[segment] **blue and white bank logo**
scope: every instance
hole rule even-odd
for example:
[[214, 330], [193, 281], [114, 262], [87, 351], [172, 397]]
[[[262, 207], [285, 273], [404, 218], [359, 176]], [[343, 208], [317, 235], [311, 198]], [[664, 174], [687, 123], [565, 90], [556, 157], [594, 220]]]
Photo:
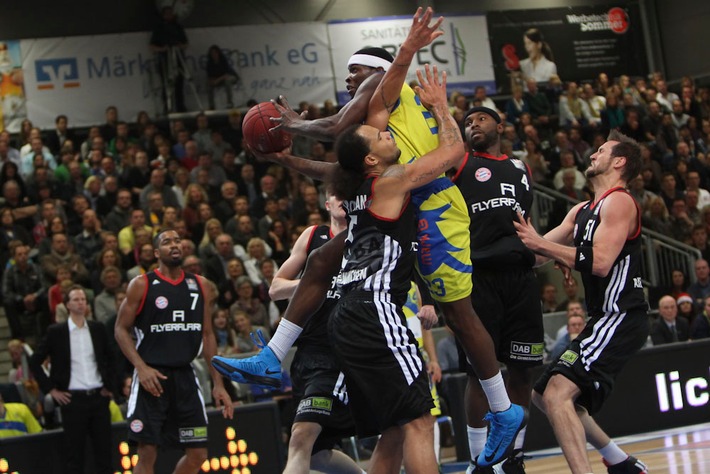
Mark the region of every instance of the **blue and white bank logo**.
[[35, 70], [37, 81], [37, 88], [40, 90], [51, 90], [57, 88], [74, 88], [80, 86], [78, 66], [76, 58], [56, 58], [54, 59], [41, 59], [35, 61]]

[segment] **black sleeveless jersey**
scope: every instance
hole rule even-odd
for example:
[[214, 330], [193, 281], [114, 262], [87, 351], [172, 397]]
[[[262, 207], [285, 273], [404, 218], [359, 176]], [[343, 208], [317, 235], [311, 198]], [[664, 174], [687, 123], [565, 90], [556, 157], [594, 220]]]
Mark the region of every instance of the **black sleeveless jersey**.
[[[331, 347], [328, 338], [327, 323], [332, 311], [340, 297], [335, 284], [335, 278], [333, 278], [325, 300], [323, 304], [318, 311], [309, 318], [300, 335], [297, 341], [300, 350], [323, 352], [331, 352]], [[330, 227], [325, 225], [321, 225], [313, 228], [307, 247], [307, 254], [309, 255], [314, 251], [326, 243], [333, 237]]]
[[141, 357], [149, 366], [182, 367], [189, 364], [201, 352], [202, 342], [202, 329], [205, 300], [203, 290], [197, 276], [190, 273], [184, 272], [182, 277], [176, 281], [169, 280], [156, 269], [142, 276], [146, 279], [147, 287], [134, 324], [137, 341], [136, 349]]
[[516, 212], [521, 212], [525, 218], [530, 216], [533, 200], [532, 180], [527, 165], [519, 159], [509, 158], [505, 155], [498, 157], [483, 153], [476, 152], [467, 154], [462, 165], [453, 179], [459, 188], [467, 204], [470, 218], [471, 248], [471, 259], [474, 267], [498, 266], [508, 264], [523, 265], [532, 267], [535, 262], [535, 256], [522, 242], [517, 236], [513, 223], [517, 218]]
[[411, 285], [415, 260], [416, 238], [416, 220], [413, 206], [408, 198], [397, 219], [387, 219], [374, 215], [369, 209], [373, 194], [373, 186], [377, 177], [369, 176], [359, 189], [354, 199], [342, 202], [347, 214], [348, 232], [341, 270], [336, 280], [338, 290], [344, 298], [352, 291], [361, 291], [376, 293], [388, 293], [390, 300], [399, 306], [404, 304]]
[[[627, 239], [619, 255], [616, 259], [608, 275], [604, 277], [595, 276], [587, 272], [582, 272], [582, 276], [588, 313], [592, 316], [614, 313], [620, 313], [635, 309], [647, 310], [648, 306], [644, 294], [641, 273], [642, 252], [641, 247], [641, 216], [637, 205], [638, 230], [634, 238]], [[596, 231], [601, 220], [600, 212], [607, 196], [613, 192], [626, 192], [622, 187], [616, 187], [606, 192], [596, 204], [590, 201], [580, 208], [575, 218], [574, 235], [574, 246], [591, 246]]]

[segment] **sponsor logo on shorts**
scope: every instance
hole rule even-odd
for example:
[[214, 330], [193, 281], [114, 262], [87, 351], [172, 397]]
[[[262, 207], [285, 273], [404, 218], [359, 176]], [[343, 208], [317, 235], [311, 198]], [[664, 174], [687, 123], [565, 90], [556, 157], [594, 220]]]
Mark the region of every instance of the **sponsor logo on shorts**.
[[298, 414], [312, 413], [326, 415], [330, 415], [333, 408], [333, 399], [322, 397], [309, 397], [302, 400], [299, 404], [297, 411]]
[[485, 182], [489, 180], [491, 178], [492, 174], [490, 170], [487, 168], [483, 167], [476, 170], [475, 174], [475, 178], [480, 182]]
[[142, 421], [137, 419], [132, 421], [131, 420], [130, 427], [131, 431], [138, 433], [142, 431], [144, 426]]
[[510, 357], [512, 360], [523, 361], [541, 361], [543, 357], [544, 347], [544, 343], [534, 343], [511, 341], [510, 352]]
[[207, 441], [207, 427], [206, 426], [202, 427], [197, 427], [179, 428], [179, 436], [180, 442], [192, 442]]
[[570, 366], [574, 364], [580, 355], [571, 350], [566, 350], [562, 355], [559, 360], [561, 362], [570, 365]]
[[164, 296], [160, 296], [156, 298], [155, 303], [156, 307], [160, 309], [165, 309], [168, 305], [168, 300]]

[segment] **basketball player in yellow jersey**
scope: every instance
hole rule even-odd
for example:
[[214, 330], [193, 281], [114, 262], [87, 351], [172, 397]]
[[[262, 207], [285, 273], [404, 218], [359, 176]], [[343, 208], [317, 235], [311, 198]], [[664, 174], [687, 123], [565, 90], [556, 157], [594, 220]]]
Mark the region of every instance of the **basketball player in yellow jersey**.
[[[418, 208], [418, 269], [445, 316], [446, 321], [460, 342], [480, 381], [489, 403], [490, 434], [478, 462], [481, 467], [495, 465], [511, 452], [516, 434], [527, 424], [527, 410], [511, 403], [508, 397], [490, 336], [474, 311], [470, 300], [472, 277], [468, 212], [460, 190], [443, 175], [431, 183], [412, 192], [411, 198]], [[346, 81], [348, 91], [354, 97], [335, 116], [309, 121], [289, 108], [285, 99], [281, 98], [277, 107], [282, 114], [281, 119], [271, 119], [286, 130], [320, 139], [332, 139], [342, 130], [365, 119], [366, 123], [382, 130], [390, 130], [401, 151], [403, 162], [411, 161], [437, 147], [439, 138], [436, 123], [411, 89], [404, 84], [414, 53], [444, 33], [438, 30], [443, 18], [429, 26], [433, 13], [429, 7], [424, 13], [420, 7], [415, 15], [412, 26], [394, 61], [389, 53], [381, 48], [364, 48], [355, 53], [348, 61], [349, 76]], [[266, 376], [266, 364], [283, 358], [298, 336], [309, 314], [307, 291], [309, 296], [320, 291], [317, 275], [330, 275], [329, 266], [340, 262], [345, 236], [340, 235], [311, 255], [299, 287], [289, 306], [289, 317], [282, 320], [265, 351], [254, 357], [229, 361], [235, 371], [227, 375], [241, 383], [277, 383], [280, 372]], [[255, 155], [277, 162], [317, 179], [326, 180], [338, 164], [312, 161], [281, 153], [262, 155], [254, 151]], [[423, 322], [424, 327], [430, 329], [432, 320]], [[268, 363], [261, 360], [274, 354]]]

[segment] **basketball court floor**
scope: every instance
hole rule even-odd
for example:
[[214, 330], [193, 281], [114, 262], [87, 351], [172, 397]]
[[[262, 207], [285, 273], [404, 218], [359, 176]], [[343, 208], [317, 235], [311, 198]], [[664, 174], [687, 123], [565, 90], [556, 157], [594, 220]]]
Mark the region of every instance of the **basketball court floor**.
[[[651, 474], [710, 474], [710, 423], [623, 437], [614, 439], [625, 451], [642, 460], [648, 467]], [[531, 457], [525, 461], [525, 473], [530, 474], [561, 474], [570, 472], [562, 452], [559, 448], [525, 453]], [[444, 461], [442, 471], [447, 474], [462, 473], [466, 472], [466, 463]], [[605, 473], [606, 469], [602, 463], [601, 458], [596, 451], [590, 450], [589, 455], [594, 473]]]
[[[649, 474], [710, 474], [710, 423], [618, 438], [614, 439], [624, 450], [643, 461], [649, 468]], [[530, 457], [525, 463], [526, 474], [561, 474], [570, 472], [565, 460], [559, 448], [527, 453]], [[448, 462], [444, 461], [442, 471], [448, 474], [465, 473], [466, 463]], [[591, 449], [589, 455], [594, 473], [607, 473], [598, 453]]]

